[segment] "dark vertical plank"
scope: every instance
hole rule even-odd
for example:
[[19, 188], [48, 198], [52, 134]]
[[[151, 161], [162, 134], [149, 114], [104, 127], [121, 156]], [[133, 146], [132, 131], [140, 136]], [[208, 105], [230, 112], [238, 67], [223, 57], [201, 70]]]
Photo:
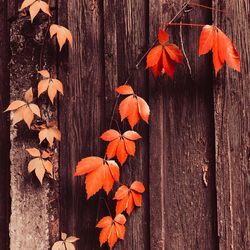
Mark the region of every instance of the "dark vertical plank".
[[103, 58], [102, 1], [87, 0], [81, 1], [76, 0], [70, 1], [63, 1], [59, 0], [59, 5], [58, 20], [59, 24], [67, 26], [71, 30], [74, 40], [72, 49], [69, 49], [68, 57], [66, 47], [59, 56], [59, 77], [65, 85], [65, 96], [60, 100], [59, 111], [60, 130], [62, 131], [62, 141], [60, 145], [60, 181], [61, 211], [61, 230], [71, 235], [75, 235], [81, 238], [78, 244], [78, 249], [97, 249], [99, 246], [98, 237], [98, 233], [95, 227], [97, 218], [98, 194], [87, 201], [85, 191], [84, 179], [80, 177], [73, 177], [76, 165], [81, 158], [93, 155], [104, 155], [100, 150], [100, 143], [99, 136], [103, 130], [104, 106], [104, 85], [103, 81], [104, 75], [102, 62]]
[[[124, 84], [129, 74], [132, 73], [132, 69], [135, 65], [142, 52], [146, 51], [147, 37], [147, 21], [148, 15], [147, 11], [148, 7], [147, 1], [142, 0], [136, 1], [131, 0], [115, 1], [104, 0], [104, 34], [105, 56], [105, 85], [106, 129], [108, 129], [115, 98], [115, 88], [119, 85]], [[137, 143], [137, 153], [134, 158], [130, 158], [124, 166], [120, 168], [121, 174], [121, 181], [129, 186], [134, 180], [138, 180], [144, 183], [146, 190], [143, 196], [143, 207], [135, 210], [130, 217], [127, 217], [125, 240], [118, 243], [115, 249], [149, 249], [149, 240], [148, 193], [148, 126], [141, 121], [135, 128], [144, 138]], [[145, 68], [145, 64], [143, 64], [130, 80], [129, 84], [132, 85], [136, 93], [147, 100], [147, 93], [148, 89]], [[119, 123], [120, 119], [117, 107], [115, 119], [118, 121], [121, 131], [125, 132], [129, 127], [126, 120], [123, 124]], [[117, 125], [113, 121], [113, 128], [117, 130]], [[122, 99], [120, 97], [119, 103]]]
[[9, 53], [9, 48], [8, 44], [9, 40], [7, 17], [7, 1], [1, 0], [0, 3], [0, 33], [2, 34], [0, 38], [0, 102], [0, 156], [1, 160], [0, 175], [0, 249], [6, 250], [9, 249], [9, 239], [8, 230], [9, 218], [10, 200], [9, 187], [10, 183], [9, 169], [10, 165], [9, 156], [10, 145], [9, 128], [9, 123], [6, 114], [3, 114], [3, 111], [7, 106], [9, 102], [9, 75], [7, 67], [8, 63]]
[[213, 1], [215, 7], [222, 9], [227, 13], [215, 13], [216, 24], [230, 37], [235, 44], [240, 54], [241, 62], [241, 73], [237, 73], [226, 66], [220, 73], [214, 84], [214, 108], [216, 140], [216, 175], [218, 226], [219, 241], [220, 249], [250, 249], [250, 193], [249, 156], [250, 152], [249, 145], [250, 117], [249, 109], [250, 105], [250, 89], [249, 85], [250, 75], [249, 76], [250, 68], [250, 54], [249, 41], [250, 37], [249, 24], [250, 5], [248, 0], [233, 1]]
[[[183, 39], [186, 52], [191, 64], [192, 72], [192, 78], [190, 78], [187, 68], [179, 65], [173, 82], [165, 76], [155, 81], [150, 72], [150, 104], [152, 113], [150, 131], [150, 215], [151, 249], [173, 249], [177, 250], [188, 249], [216, 249], [217, 244], [215, 224], [216, 218], [216, 208], [214, 174], [214, 144], [213, 127], [212, 82], [210, 63], [206, 58], [198, 58], [199, 29], [195, 28], [183, 28]], [[152, 42], [158, 32], [160, 26], [169, 21], [180, 9], [184, 1], [163, 1], [149, 0], [149, 15], [150, 41]], [[211, 16], [209, 12], [195, 9], [184, 17], [183, 22], [204, 23], [211, 21]], [[202, 166], [208, 161], [209, 173], [208, 187], [205, 188], [202, 178]], [[180, 46], [179, 27], [169, 29], [171, 39]], [[210, 5], [210, 1], [198, 1], [202, 4]]]

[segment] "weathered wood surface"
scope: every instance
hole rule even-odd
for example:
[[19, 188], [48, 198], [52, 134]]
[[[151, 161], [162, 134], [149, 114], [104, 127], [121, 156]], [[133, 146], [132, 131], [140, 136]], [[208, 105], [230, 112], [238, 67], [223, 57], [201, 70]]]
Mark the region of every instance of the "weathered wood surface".
[[[150, 181], [149, 185], [150, 193], [150, 237], [151, 249], [173, 249], [177, 250], [188, 249], [216, 249], [217, 245], [215, 224], [216, 220], [215, 208], [216, 206], [214, 180], [214, 151], [212, 89], [212, 74], [210, 64], [207, 58], [198, 58], [198, 46], [200, 30], [196, 28], [183, 28], [183, 40], [192, 71], [192, 80], [190, 77], [187, 67], [179, 65], [173, 82], [165, 76], [156, 81], [150, 76], [150, 86], [149, 97], [151, 110], [150, 133], [150, 148], [149, 152], [150, 160]], [[175, 15], [185, 1], [178, 2], [149, 0], [149, 28], [150, 40], [152, 43], [160, 28]], [[211, 22], [211, 16], [198, 8], [183, 17], [183, 22], [202, 23]], [[172, 40], [181, 47], [180, 38], [180, 31], [177, 27], [168, 29]], [[208, 187], [206, 188], [202, 180], [202, 166], [208, 162], [209, 172]]]
[[[10, 237], [10, 250], [28, 249], [33, 250], [35, 249], [40, 250], [48, 249], [58, 236], [58, 211], [57, 198], [58, 190], [56, 181], [45, 178], [43, 187], [41, 186], [33, 174], [28, 174], [27, 168], [30, 158], [24, 148], [38, 147], [39, 143], [37, 131], [29, 130], [25, 123], [21, 122], [15, 126], [11, 126], [10, 132], [11, 142], [10, 158], [11, 162], [10, 171], [11, 179], [10, 188], [11, 200], [9, 233]], [[32, 25], [29, 16], [19, 17], [16, 15], [10, 19], [10, 60], [9, 64], [10, 80], [10, 97], [11, 101], [19, 99], [23, 99], [25, 93], [31, 86], [35, 89], [37, 85], [38, 76], [37, 71], [40, 67], [39, 63], [41, 50], [45, 33], [48, 25], [47, 18], [39, 15]], [[43, 116], [51, 119], [54, 117], [55, 111], [49, 103], [48, 98], [44, 97], [39, 103]], [[47, 67], [51, 67], [54, 62], [53, 55], [53, 50], [48, 53], [47, 48], [47, 43], [45, 43], [44, 50]], [[15, 11], [11, 10], [12, 13], [17, 13], [17, 8]], [[15, 1], [9, 6], [14, 6]], [[43, 111], [48, 109], [49, 111], [45, 113]], [[42, 67], [44, 62], [42, 59]]]
[[241, 60], [241, 72], [240, 74], [226, 67], [220, 73], [214, 84], [214, 110], [215, 124], [216, 146], [216, 180], [217, 202], [219, 246], [221, 250], [236, 249], [250, 249], [250, 179], [249, 166], [250, 148], [249, 144], [250, 120], [250, 89], [249, 85], [250, 77], [250, 49], [249, 45], [250, 33], [249, 25], [250, 5], [249, 1], [245, 0], [238, 1], [233, 0], [231, 1], [214, 1], [215, 6], [226, 11], [227, 15], [226, 17], [221, 14], [215, 13], [214, 16], [216, 23], [234, 42], [240, 54]]
[[65, 94], [60, 104], [60, 128], [63, 133], [62, 140], [60, 147], [60, 175], [61, 215], [61, 230], [71, 235], [75, 235], [81, 238], [78, 243], [79, 249], [97, 249], [99, 245], [98, 242], [98, 233], [95, 227], [97, 218], [98, 208], [98, 195], [86, 201], [84, 178], [77, 178], [73, 176], [77, 162], [84, 157], [92, 155], [102, 155], [101, 146], [99, 137], [104, 128], [104, 79], [103, 56], [103, 27], [102, 6], [101, 1], [82, 1], [75, 0], [71, 1], [59, 1], [59, 24], [68, 26], [72, 33], [74, 38], [73, 48], [69, 50], [68, 62], [65, 48], [59, 57], [60, 75], [65, 87]]
[[[75, 166], [81, 158], [92, 155], [104, 156], [105, 143], [99, 139], [100, 134], [108, 128], [114, 102], [116, 96], [114, 89], [125, 82], [126, 78], [139, 57], [153, 41], [157, 34], [160, 26], [172, 18], [181, 7], [184, 1], [128, 0], [116, 1], [104, 0], [65, 1], [59, 0], [57, 8], [58, 23], [67, 27], [72, 31], [74, 39], [73, 48], [68, 50], [66, 45], [56, 58], [52, 43], [46, 42], [45, 57], [48, 57], [47, 66], [51, 67], [56, 75], [55, 59], [59, 70], [58, 78], [64, 83], [65, 94], [59, 101], [59, 124], [62, 135], [59, 166], [60, 181], [46, 180], [44, 186], [40, 187], [36, 179], [27, 173], [28, 154], [23, 153], [25, 147], [36, 146], [38, 142], [36, 132], [30, 133], [24, 125], [19, 124], [16, 128], [11, 127], [11, 135], [9, 139], [9, 126], [7, 116], [1, 112], [8, 104], [10, 95], [11, 100], [22, 98], [24, 92], [31, 85], [36, 87], [38, 64], [42, 34], [46, 28], [39, 22], [41, 15], [34, 24], [30, 24], [29, 17], [16, 18], [18, 1], [1, 1], [0, 8], [0, 31], [7, 36], [0, 37], [0, 131], [0, 152], [1, 156], [0, 183], [0, 249], [23, 249], [40, 250], [49, 249], [61, 231], [81, 238], [77, 245], [77, 249], [99, 249], [98, 235], [100, 231], [95, 228], [97, 220], [108, 213], [103, 200], [106, 196], [104, 191], [87, 201], [83, 177], [73, 177]], [[213, 81], [214, 74], [210, 56], [198, 57], [198, 45], [200, 29], [183, 27], [183, 39], [186, 52], [191, 64], [192, 79], [185, 64], [178, 66], [174, 82], [165, 76], [157, 80], [153, 79], [151, 72], [146, 74], [143, 63], [129, 83], [134, 87], [135, 91], [149, 102], [151, 109], [150, 126], [140, 122], [135, 129], [139, 131], [144, 138], [137, 143], [137, 154], [121, 170], [121, 181], [129, 184], [136, 179], [144, 182], [146, 189], [143, 199], [143, 207], [136, 210], [128, 220], [125, 240], [118, 243], [114, 249], [154, 249], [158, 250], [207, 249], [249, 249], [249, 215], [250, 211], [249, 186], [249, 79], [249, 47], [247, 43], [250, 37], [249, 30], [249, 3], [245, 0], [227, 2], [223, 1], [213, 0], [213, 6], [227, 11], [227, 17], [222, 13], [215, 13], [197, 8], [184, 16], [183, 22], [200, 23], [212, 23], [212, 19], [232, 38], [241, 54], [242, 71], [241, 75], [228, 68], [219, 73], [218, 79]], [[169, 28], [171, 39], [181, 47], [179, 27]], [[205, 164], [209, 166], [208, 187], [204, 187], [202, 168]], [[9, 31], [10, 33], [10, 77], [7, 70]], [[8, 143], [11, 138], [11, 169], [9, 173]], [[9, 200], [9, 174], [11, 175], [11, 191], [12, 203], [9, 209]], [[127, 124], [121, 126], [118, 115], [114, 115], [122, 131], [128, 129]], [[48, 101], [45, 96], [41, 102], [43, 109], [47, 107]], [[199, 0], [201, 4], [212, 5], [212, 0]], [[58, 205], [58, 184], [60, 184], [60, 209]], [[50, 108], [53, 118], [56, 114], [56, 108]], [[7, 11], [10, 18], [10, 30], [7, 24]], [[7, 230], [10, 212], [11, 216], [9, 232]], [[107, 199], [111, 205], [113, 193]], [[116, 121], [111, 126], [116, 129]], [[58, 225], [60, 214], [60, 230]], [[10, 78], [10, 93], [8, 82]], [[10, 248], [8, 240], [10, 233]]]
[[9, 156], [10, 141], [9, 132], [9, 123], [7, 114], [4, 114], [3, 111], [9, 103], [9, 86], [8, 61], [9, 55], [8, 50], [9, 34], [7, 22], [7, 1], [1, 0], [0, 3], [0, 34], [1, 32], [0, 41], [0, 132], [1, 130], [0, 137], [0, 249], [7, 250], [9, 245], [8, 227], [9, 219], [10, 193], [9, 195], [10, 188], [10, 184], [9, 169], [10, 165]]
[[[105, 0], [104, 3], [104, 32], [105, 74], [105, 115], [106, 125], [105, 129], [108, 129], [116, 94], [114, 89], [119, 85], [124, 84], [139, 58], [147, 48], [147, 3], [143, 0], [136, 1], [132, 0], [114, 1]], [[115, 249], [132, 249], [136, 250], [145, 249], [149, 249], [149, 212], [148, 189], [147, 187], [143, 199], [143, 207], [135, 210], [131, 216], [127, 218], [126, 228], [127, 227], [125, 240], [119, 242]], [[126, 164], [120, 168], [121, 174], [121, 182], [130, 186], [134, 180], [142, 181], [148, 188], [148, 139], [147, 135], [148, 127], [144, 122], [140, 121], [135, 129], [144, 137], [136, 143], [137, 147], [137, 153], [135, 158], [129, 158]], [[147, 80], [145, 72], [145, 63], [143, 63], [128, 83], [132, 86], [135, 92], [147, 100]], [[118, 121], [121, 131], [124, 132], [129, 128], [127, 121], [121, 124], [117, 106], [115, 118], [114, 119]], [[117, 129], [116, 121], [113, 121], [112, 128]], [[119, 97], [119, 103], [124, 98]], [[102, 207], [106, 205], [102, 204]]]

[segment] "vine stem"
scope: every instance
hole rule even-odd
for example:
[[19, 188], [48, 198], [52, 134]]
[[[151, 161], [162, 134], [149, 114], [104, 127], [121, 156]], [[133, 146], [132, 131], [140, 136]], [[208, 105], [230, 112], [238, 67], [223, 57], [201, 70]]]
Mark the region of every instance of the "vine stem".
[[[153, 42], [152, 44], [147, 50], [140, 58], [133, 68], [131, 72], [127, 78], [124, 84], [125, 86], [130, 81], [133, 76], [135, 71], [139, 69], [139, 67], [150, 51], [156, 44], [158, 42], [158, 38], [156, 38]], [[165, 25], [164, 30], [168, 30], [166, 29], [178, 18], [180, 14], [182, 14], [189, 5], [191, 2], [191, 0], [190, 0], [186, 2], [182, 7], [170, 21]], [[108, 130], [109, 129], [111, 129], [114, 118], [115, 113], [120, 95], [119, 93], [116, 97], [115, 102], [113, 107], [110, 121]], [[106, 157], [106, 154], [105, 155]]]

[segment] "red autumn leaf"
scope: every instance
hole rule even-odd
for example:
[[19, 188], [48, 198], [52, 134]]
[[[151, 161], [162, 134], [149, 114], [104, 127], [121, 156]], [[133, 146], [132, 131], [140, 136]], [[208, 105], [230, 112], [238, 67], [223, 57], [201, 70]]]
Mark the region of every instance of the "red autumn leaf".
[[112, 249], [118, 239], [124, 239], [126, 229], [124, 225], [126, 221], [126, 220], [125, 216], [121, 214], [118, 214], [113, 220], [111, 216], [106, 216], [101, 219], [96, 226], [97, 228], [101, 228], [100, 237], [99, 235], [100, 246], [101, 246], [106, 242], [108, 242], [109, 248]]
[[23, 11], [25, 8], [29, 7], [29, 10], [31, 18], [31, 22], [33, 22], [33, 20], [37, 14], [38, 14], [40, 10], [47, 14], [47, 15], [51, 16], [49, 8], [49, 5], [45, 2], [41, 0], [24, 0], [19, 11]]
[[208, 53], [211, 49], [213, 53], [213, 62], [215, 70], [215, 71], [216, 76], [218, 72], [222, 67], [225, 61], [229, 66], [239, 72], [240, 72], [240, 59], [237, 51], [234, 44], [231, 41], [220, 29], [215, 26], [211, 25], [205, 25], [202, 30], [200, 37], [199, 51], [199, 55], [203, 55]]
[[115, 91], [122, 95], [130, 95], [124, 99], [120, 104], [119, 106], [119, 110], [121, 117], [122, 122], [126, 117], [132, 129], [136, 125], [141, 117], [147, 124], [148, 122], [149, 117], [150, 113], [150, 110], [148, 105], [144, 99], [136, 95], [133, 90], [131, 86], [127, 85], [123, 85], [115, 89], [117, 90]]
[[118, 166], [116, 162], [112, 160], [108, 160], [108, 161], [104, 159], [99, 157], [91, 156], [92, 157], [87, 157], [82, 159], [78, 164], [76, 167], [75, 176], [78, 176], [85, 175], [86, 173], [85, 186], [86, 184], [87, 200], [102, 188], [106, 191], [107, 195], [109, 193], [112, 188], [115, 181], [119, 181], [120, 171]]
[[113, 199], [118, 201], [117, 202], [116, 209], [116, 213], [119, 214], [126, 210], [127, 214], [130, 215], [133, 210], [135, 206], [141, 207], [142, 203], [142, 194], [145, 190], [144, 186], [141, 182], [135, 181], [134, 181], [130, 187], [129, 189], [127, 186], [123, 185], [117, 190]]
[[175, 72], [176, 63], [182, 64], [183, 63], [182, 59], [183, 55], [180, 49], [174, 44], [168, 44], [169, 36], [166, 31], [160, 30], [158, 35], [158, 39], [160, 44], [151, 49], [147, 56], [147, 68], [151, 68], [152, 71], [155, 78], [159, 75], [160, 72], [166, 73], [172, 80]]
[[117, 131], [113, 129], [110, 129], [103, 133], [100, 137], [102, 140], [110, 142], [109, 143], [106, 151], [108, 159], [110, 159], [116, 156], [120, 163], [123, 165], [129, 155], [134, 156], [136, 148], [134, 140], [138, 140], [142, 137], [136, 132], [131, 130], [125, 132], [125, 133], [121, 134]]

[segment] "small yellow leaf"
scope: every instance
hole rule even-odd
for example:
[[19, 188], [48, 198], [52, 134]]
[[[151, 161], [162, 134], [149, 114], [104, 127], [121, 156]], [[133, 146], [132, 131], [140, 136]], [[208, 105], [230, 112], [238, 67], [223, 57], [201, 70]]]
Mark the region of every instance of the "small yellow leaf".
[[64, 242], [66, 240], [67, 236], [67, 234], [62, 232], [61, 234], [61, 238]]
[[43, 162], [44, 167], [47, 172], [52, 175], [53, 173], [53, 167], [52, 163], [48, 160], [42, 160]]
[[40, 158], [35, 158], [31, 160], [28, 165], [28, 172], [31, 173], [33, 171], [39, 166], [41, 167], [42, 166], [43, 168], [42, 162]]
[[30, 128], [32, 122], [34, 118], [34, 115], [31, 109], [27, 106], [23, 112], [23, 118], [28, 127]]
[[45, 169], [42, 163], [42, 161], [43, 160], [39, 159], [41, 163], [42, 164], [37, 165], [35, 169], [35, 173], [37, 177], [41, 184], [42, 184], [45, 173]]
[[44, 92], [48, 89], [50, 80], [48, 79], [43, 79], [45, 80], [41, 80], [38, 84], [38, 97]]
[[71, 236], [67, 238], [66, 241], [67, 242], [71, 242], [71, 243], [75, 242], [79, 240], [80, 239], [74, 236]]
[[41, 155], [40, 151], [38, 149], [34, 148], [29, 148], [25, 150], [32, 156], [35, 157], [40, 157]]
[[62, 48], [66, 41], [67, 39], [72, 47], [73, 40], [71, 32], [66, 28], [62, 26], [53, 24], [50, 28], [50, 33], [51, 39], [56, 33], [57, 35], [57, 40], [59, 44], [60, 50], [60, 52]]
[[4, 112], [11, 111], [15, 110], [27, 104], [23, 101], [17, 100], [15, 101], [13, 101]]
[[58, 241], [57, 242], [56, 241], [52, 247], [52, 250], [65, 250], [64, 241]]
[[29, 106], [32, 112], [39, 117], [41, 117], [40, 110], [40, 108], [35, 104], [29, 104]]
[[22, 120], [23, 120], [23, 112], [26, 108], [26, 106], [26, 105], [19, 108], [14, 112], [13, 119], [13, 125], [14, 125]]
[[32, 88], [29, 88], [25, 93], [24, 99], [25, 99], [27, 103], [28, 103], [32, 102], [33, 98], [33, 93]]
[[50, 73], [46, 70], [42, 70], [37, 72], [42, 75], [42, 77], [46, 78], [50, 78]]
[[24, 0], [19, 10], [20, 11], [21, 11], [35, 2], [37, 0]]

